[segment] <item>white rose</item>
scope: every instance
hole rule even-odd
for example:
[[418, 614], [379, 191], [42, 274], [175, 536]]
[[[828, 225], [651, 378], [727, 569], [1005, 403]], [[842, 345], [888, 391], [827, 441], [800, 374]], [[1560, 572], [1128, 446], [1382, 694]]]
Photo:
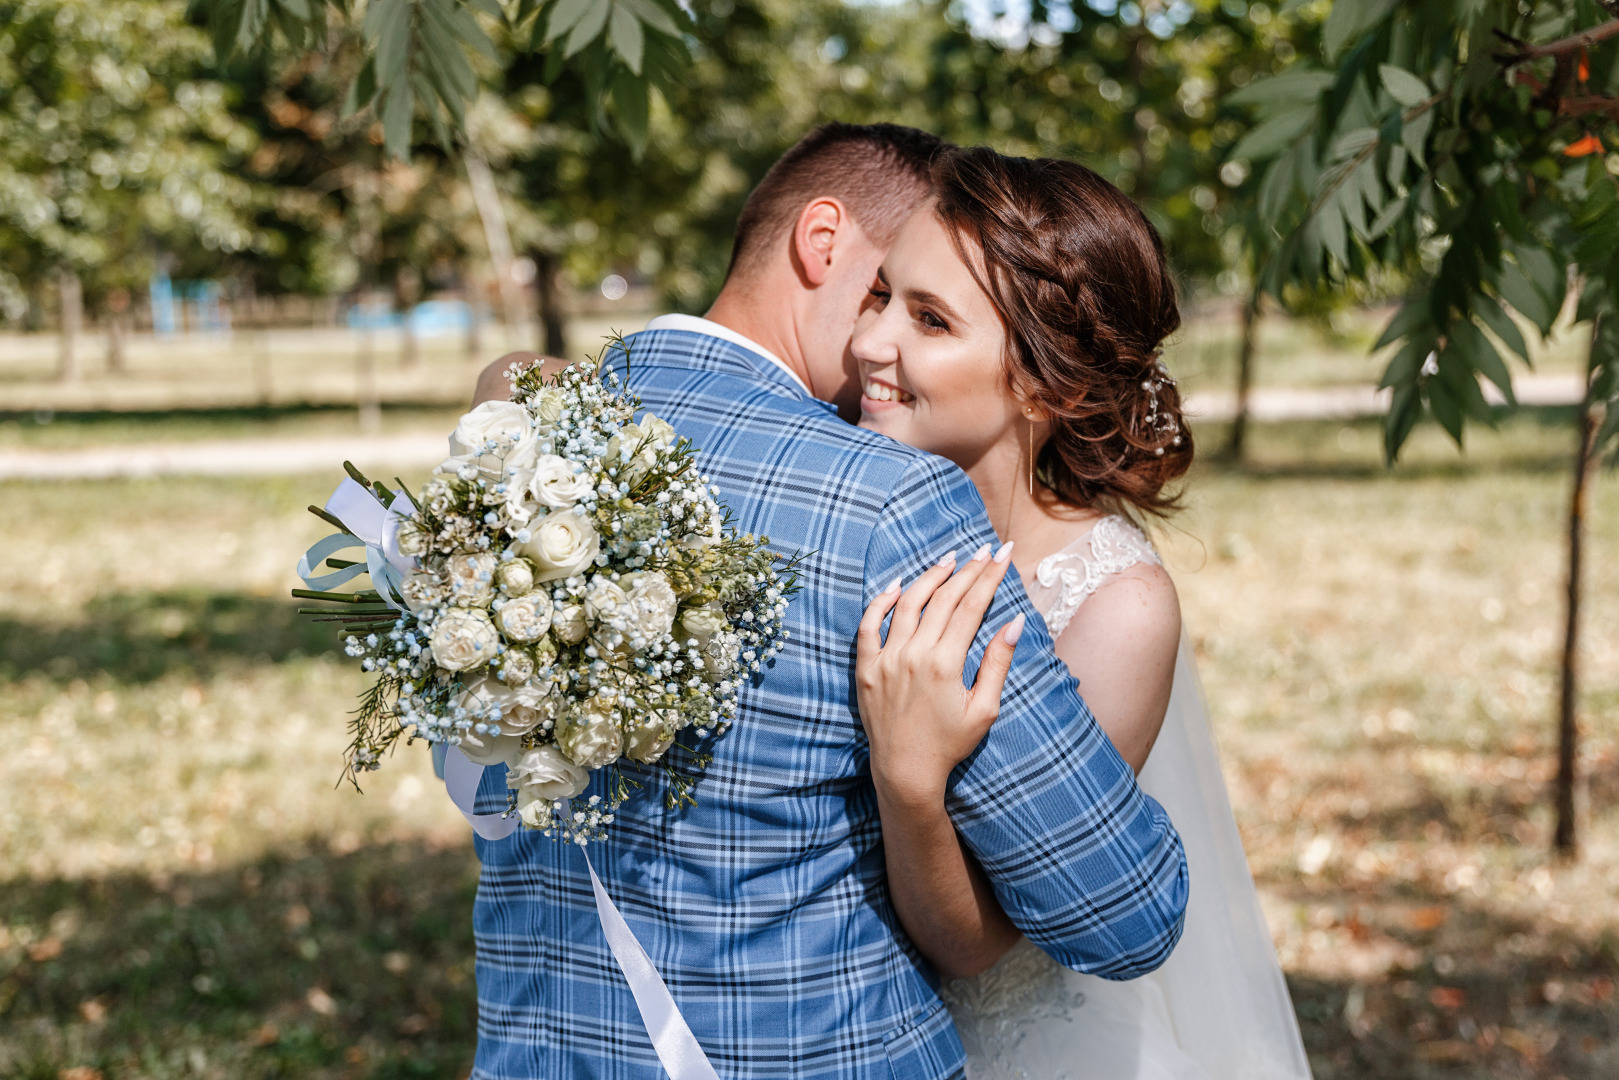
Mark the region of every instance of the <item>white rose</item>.
[[546, 455], [538, 458], [526, 492], [534, 501], [554, 509], [565, 509], [574, 505], [590, 493], [594, 485], [590, 474], [568, 459], [554, 455]]
[[450, 602], [461, 607], [483, 607], [488, 605], [494, 596], [494, 572], [498, 566], [498, 557], [491, 553], [482, 552], [455, 555], [450, 557], [445, 563], [445, 577], [449, 586]]
[[503, 733], [520, 735], [533, 730], [547, 720], [554, 721], [560, 706], [560, 699], [555, 695], [550, 695], [538, 699], [533, 705], [516, 704], [508, 711], [503, 712], [500, 726]]
[[554, 823], [553, 800], [534, 795], [529, 788], [517, 788], [517, 809], [519, 818], [525, 826], [531, 829], [542, 830], [550, 829]]
[[448, 595], [448, 589], [434, 572], [417, 570], [405, 574], [400, 585], [400, 595], [410, 609], [418, 612], [441, 603]]
[[414, 558], [427, 555], [429, 543], [429, 535], [415, 522], [408, 519], [401, 522], [396, 534], [396, 545], [401, 555]]
[[458, 472], [465, 465], [475, 465], [483, 472], [496, 477], [503, 476], [508, 469], [530, 467], [537, 454], [538, 434], [533, 429], [528, 410], [523, 406], [511, 401], [487, 401], [461, 417], [449, 440], [450, 457], [438, 466], [438, 472]]
[[563, 391], [555, 387], [545, 387], [535, 394], [530, 402], [530, 409], [537, 427], [547, 432], [551, 430], [559, 420], [565, 400]]
[[628, 596], [632, 611], [634, 624], [644, 636], [656, 639], [669, 632], [672, 628], [678, 604], [678, 600], [667, 578], [662, 572], [653, 571], [635, 575]]
[[552, 512], [533, 528], [530, 539], [521, 549], [521, 553], [530, 559], [538, 569], [533, 579], [538, 583], [567, 577], [579, 572], [593, 563], [600, 549], [599, 537], [593, 525], [578, 511]]
[[681, 545], [689, 549], [698, 549], [719, 544], [722, 539], [722, 515], [711, 505], [706, 512], [706, 519], [703, 523], [695, 525], [692, 531], [682, 538]]
[[631, 423], [624, 426], [609, 440], [603, 456], [603, 461], [616, 466], [618, 480], [627, 482], [634, 486], [657, 465], [657, 452], [660, 446], [656, 433], [642, 425]]
[[584, 638], [588, 630], [588, 619], [584, 606], [577, 604], [570, 604], [557, 609], [553, 615], [552, 628], [558, 638], [567, 644], [576, 644]]
[[556, 743], [570, 760], [580, 767], [593, 770], [609, 764], [620, 756], [622, 740], [618, 725], [607, 710], [594, 699], [579, 709], [567, 723], [557, 726]]
[[644, 435], [650, 438], [655, 446], [659, 448], [672, 447], [677, 440], [677, 434], [672, 426], [665, 421], [650, 414], [644, 414], [640, 423], [640, 427]]
[[521, 735], [480, 735], [468, 730], [461, 735], [460, 751], [473, 763], [487, 767], [504, 764], [509, 768], [515, 765], [523, 754]]
[[529, 488], [533, 475], [532, 469], [518, 469], [509, 474], [506, 479], [506, 499], [504, 508], [507, 518], [520, 525], [527, 523], [540, 508], [531, 495]]
[[495, 615], [495, 621], [508, 640], [526, 642], [538, 640], [549, 629], [552, 618], [552, 602], [542, 590], [506, 600]]
[[659, 760], [673, 742], [676, 733], [663, 712], [653, 712], [648, 716], [634, 723], [625, 735], [624, 756], [644, 764], [652, 764]]
[[445, 670], [453, 672], [480, 667], [495, 658], [500, 636], [485, 610], [471, 608], [451, 608], [439, 617], [432, 628], [430, 644], [435, 664]]
[[680, 616], [680, 631], [676, 638], [683, 644], [688, 639], [695, 639], [700, 646], [705, 646], [729, 624], [723, 610], [717, 604], [704, 607], [689, 609]]
[[528, 682], [532, 677], [536, 667], [534, 658], [525, 650], [509, 647], [500, 655], [500, 680], [509, 686], [518, 687]]
[[534, 584], [534, 568], [526, 559], [517, 558], [501, 563], [495, 574], [495, 581], [499, 588], [510, 596], [522, 596], [531, 591]]
[[622, 588], [604, 575], [593, 576], [586, 590], [584, 600], [586, 611], [591, 620], [598, 622], [608, 622], [625, 613], [629, 603], [629, 598]]
[[548, 801], [575, 797], [588, 786], [589, 778], [587, 771], [572, 762], [554, 745], [542, 744], [523, 753], [521, 759], [508, 770], [507, 787], [518, 790], [521, 809], [525, 792], [530, 799]]

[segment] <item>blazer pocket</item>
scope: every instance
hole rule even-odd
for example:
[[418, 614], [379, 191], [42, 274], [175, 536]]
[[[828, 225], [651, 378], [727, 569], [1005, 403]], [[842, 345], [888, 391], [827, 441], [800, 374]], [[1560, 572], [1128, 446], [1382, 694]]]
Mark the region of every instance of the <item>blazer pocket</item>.
[[964, 1076], [965, 1054], [947, 1009], [942, 1001], [936, 1001], [908, 1023], [884, 1035], [884, 1047], [889, 1063], [892, 1080], [953, 1080]]

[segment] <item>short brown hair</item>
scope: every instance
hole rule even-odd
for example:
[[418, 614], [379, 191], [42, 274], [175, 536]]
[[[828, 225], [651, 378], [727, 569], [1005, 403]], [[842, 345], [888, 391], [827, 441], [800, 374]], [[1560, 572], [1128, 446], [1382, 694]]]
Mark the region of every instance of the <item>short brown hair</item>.
[[931, 162], [944, 143], [935, 135], [913, 128], [888, 123], [864, 125], [833, 122], [819, 126], [801, 139], [775, 163], [751, 193], [737, 221], [728, 277], [739, 269], [751, 270], [778, 237], [793, 227], [807, 202], [820, 197], [837, 197], [872, 242], [884, 247], [891, 242], [906, 217], [928, 194]]
[[1136, 205], [1116, 187], [1086, 167], [1064, 160], [1015, 158], [981, 147], [943, 153], [935, 167], [935, 210], [1006, 326], [1008, 377], [1013, 389], [1049, 414], [1051, 434], [1039, 452], [1038, 471], [1045, 484], [1065, 503], [1117, 512], [1163, 515], [1177, 506], [1177, 497], [1165, 487], [1187, 472], [1194, 452], [1177, 388], [1157, 360], [1164, 342], [1180, 325], [1175, 286], [1159, 234]]

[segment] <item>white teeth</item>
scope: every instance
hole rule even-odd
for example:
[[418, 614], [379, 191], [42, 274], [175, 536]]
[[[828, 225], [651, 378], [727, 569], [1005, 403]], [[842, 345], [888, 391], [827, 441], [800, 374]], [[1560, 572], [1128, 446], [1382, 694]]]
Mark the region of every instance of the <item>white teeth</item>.
[[866, 385], [864, 392], [869, 399], [880, 401], [896, 401], [905, 402], [913, 400], [913, 395], [885, 384], [871, 383]]

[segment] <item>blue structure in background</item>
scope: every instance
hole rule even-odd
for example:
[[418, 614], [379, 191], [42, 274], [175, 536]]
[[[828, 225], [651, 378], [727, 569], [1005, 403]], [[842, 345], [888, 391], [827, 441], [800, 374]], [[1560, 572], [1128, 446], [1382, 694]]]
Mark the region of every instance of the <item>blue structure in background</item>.
[[174, 291], [169, 276], [164, 272], [160, 271], [152, 277], [149, 286], [149, 293], [154, 331], [157, 335], [166, 337], [174, 335], [178, 330]]
[[215, 333], [228, 332], [231, 327], [230, 310], [222, 302], [223, 292], [222, 283], [212, 280], [186, 281], [173, 282], [165, 272], [158, 272], [150, 281], [149, 290], [154, 332], [160, 336], [172, 336], [181, 330], [181, 305], [189, 303], [191, 310], [186, 329], [196, 332]]
[[417, 304], [404, 316], [385, 301], [371, 301], [350, 306], [345, 315], [345, 323], [351, 330], [401, 329], [408, 317], [412, 332], [419, 337], [464, 332], [473, 325], [475, 313], [469, 304], [461, 300], [433, 300]]

